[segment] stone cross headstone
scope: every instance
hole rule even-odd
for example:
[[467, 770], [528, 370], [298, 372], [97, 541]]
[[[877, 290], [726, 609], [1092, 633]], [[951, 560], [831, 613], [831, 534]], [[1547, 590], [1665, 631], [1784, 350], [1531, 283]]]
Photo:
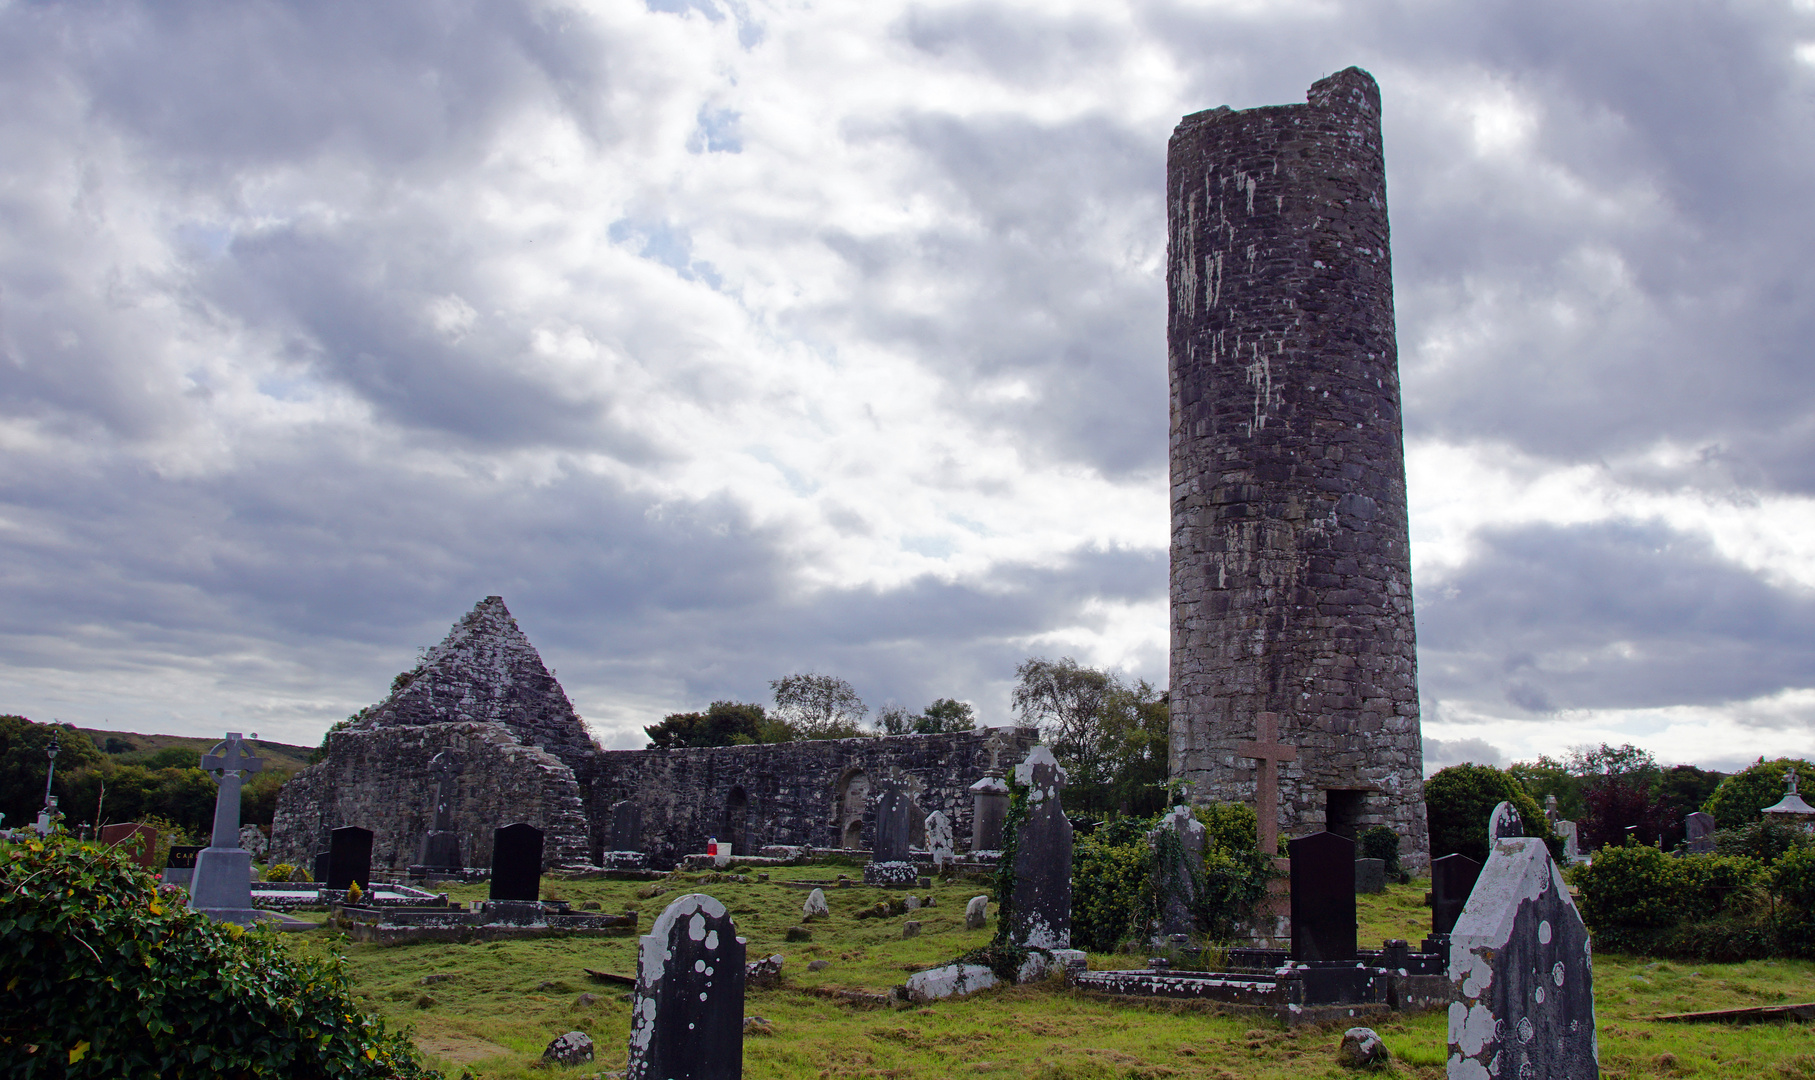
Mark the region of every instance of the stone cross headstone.
[[1254, 741], [1237, 744], [1236, 754], [1256, 761], [1255, 807], [1257, 816], [1257, 839], [1261, 854], [1271, 857], [1277, 853], [1278, 835], [1278, 784], [1277, 765], [1297, 759], [1297, 748], [1278, 742], [1278, 715], [1273, 712], [1259, 712], [1256, 717], [1257, 737]]
[[1355, 841], [1328, 831], [1289, 841], [1292, 960], [1300, 962], [1354, 961], [1357, 939], [1355, 877]]
[[250, 898], [251, 854], [239, 847], [239, 815], [243, 774], [260, 771], [264, 762], [246, 752], [240, 733], [227, 733], [226, 739], [201, 759], [201, 766], [219, 786], [210, 845], [198, 854], [190, 885], [189, 906], [218, 921], [250, 926], [259, 918]]
[[1690, 852], [1697, 854], [1712, 854], [1715, 850], [1714, 833], [1716, 829], [1716, 822], [1712, 815], [1698, 811], [1690, 814], [1685, 818], [1686, 835]]
[[1147, 834], [1147, 842], [1155, 851], [1153, 890], [1158, 902], [1159, 923], [1154, 937], [1155, 943], [1164, 942], [1177, 933], [1194, 936], [1199, 932], [1195, 911], [1198, 889], [1203, 873], [1203, 857], [1207, 831], [1188, 806], [1175, 806], [1161, 818], [1156, 827]]
[[331, 890], [346, 890], [356, 882], [363, 890], [370, 886], [371, 858], [374, 834], [371, 830], [356, 826], [346, 826], [330, 831], [328, 873], [323, 886]]
[[1496, 804], [1490, 816], [1489, 829], [1489, 844], [1491, 849], [1493, 841], [1503, 838], [1525, 837], [1529, 835], [1519, 812], [1513, 804], [1506, 800]]
[[650, 934], [640, 938], [626, 1080], [737, 1080], [741, 1078], [746, 945], [722, 903], [707, 894], [689, 894], [674, 901], [652, 924]]
[[642, 848], [642, 818], [640, 805], [627, 799], [613, 804], [610, 809], [611, 819], [609, 851], [640, 852]]
[[936, 869], [942, 868], [954, 859], [954, 843], [950, 821], [944, 813], [937, 810], [927, 816], [924, 823], [927, 848], [931, 861]]
[[1558, 801], [1556, 795], [1552, 794], [1546, 796], [1544, 810], [1545, 817], [1554, 824], [1561, 819]]
[[912, 802], [906, 790], [897, 782], [887, 778], [878, 787], [876, 798], [876, 830], [872, 853], [872, 862], [902, 862], [908, 860], [910, 847]]
[[141, 823], [107, 824], [100, 829], [99, 840], [104, 845], [121, 847], [129, 859], [144, 869], [150, 870], [154, 867], [158, 837], [156, 829], [149, 825]]
[[489, 887], [489, 899], [493, 901], [539, 902], [540, 875], [543, 867], [544, 831], [526, 823], [514, 823], [494, 830], [493, 856]]
[[435, 802], [435, 818], [433, 828], [424, 836], [418, 852], [417, 866], [411, 868], [412, 872], [421, 871], [455, 871], [463, 868], [459, 836], [454, 827], [452, 805], [455, 795], [455, 780], [457, 769], [450, 753], [442, 750], [431, 758], [428, 768], [436, 779], [434, 798]]
[[1453, 994], [1448, 1020], [1448, 1076], [1562, 1080], [1590, 1080], [1599, 1076], [1594, 1009], [1590, 938], [1558, 869], [1541, 839], [1507, 835], [1491, 842], [1489, 858], [1449, 938], [1448, 972]]
[[1014, 882], [1008, 922], [1008, 940], [1016, 946], [1052, 949], [1070, 949], [1071, 901], [1072, 827], [1061, 806], [1061, 794], [1066, 781], [1065, 773], [1046, 745], [1035, 745], [1024, 762], [1016, 767], [1016, 781], [1028, 788], [1026, 815], [1018, 827], [1013, 869]]

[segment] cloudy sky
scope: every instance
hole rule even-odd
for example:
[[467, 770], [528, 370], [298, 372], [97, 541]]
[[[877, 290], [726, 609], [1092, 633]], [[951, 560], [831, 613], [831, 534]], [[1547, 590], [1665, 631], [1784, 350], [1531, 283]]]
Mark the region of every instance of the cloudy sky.
[[232, 728], [301, 744], [366, 703], [481, 596], [501, 593], [606, 746], [640, 746], [639, 724], [720, 698], [766, 700], [768, 679], [804, 669], [844, 675], [874, 707], [958, 696], [1000, 724], [1018, 660], [1064, 654], [1163, 683], [1166, 669], [1164, 144], [1182, 113], [1300, 101], [1312, 80], [1357, 63], [1381, 82], [1392, 214], [1428, 764], [1523, 757], [1609, 739], [1714, 767], [1815, 747], [1815, 215], [1815, 3], [1557, 2], [907, 3], [632, 0], [598, 3], [0, 3], [0, 710], [120, 729], [206, 734]]

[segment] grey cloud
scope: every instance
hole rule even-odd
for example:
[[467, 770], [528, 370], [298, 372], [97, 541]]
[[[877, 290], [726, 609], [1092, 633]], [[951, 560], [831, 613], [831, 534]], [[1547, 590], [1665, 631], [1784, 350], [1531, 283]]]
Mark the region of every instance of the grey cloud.
[[1468, 738], [1449, 740], [1440, 740], [1426, 737], [1423, 742], [1425, 772], [1427, 776], [1444, 767], [1468, 763], [1504, 767], [1507, 763], [1507, 756], [1503, 751], [1482, 739]]

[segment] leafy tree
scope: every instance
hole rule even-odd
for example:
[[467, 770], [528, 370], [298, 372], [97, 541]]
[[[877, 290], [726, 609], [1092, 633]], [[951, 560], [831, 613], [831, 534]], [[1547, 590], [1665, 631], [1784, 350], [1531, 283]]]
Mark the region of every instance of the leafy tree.
[[1555, 796], [1558, 803], [1558, 814], [1565, 820], [1579, 820], [1586, 811], [1581, 778], [1570, 770], [1566, 764], [1546, 755], [1542, 755], [1534, 762], [1514, 762], [1507, 770], [1542, 809], [1548, 796]]
[[1642, 772], [1602, 776], [1585, 791], [1586, 812], [1577, 823], [1584, 844], [1590, 852], [1610, 845], [1621, 846], [1629, 835], [1643, 844], [1661, 844], [1665, 833], [1672, 826], [1671, 809], [1657, 798], [1648, 779]]
[[970, 703], [949, 698], [941, 698], [928, 705], [914, 722], [913, 729], [916, 734], [930, 734], [969, 731], [976, 727], [974, 710]]
[[1700, 768], [1690, 765], [1678, 765], [1662, 771], [1657, 781], [1656, 788], [1659, 803], [1666, 809], [1666, 815], [1670, 823], [1664, 833], [1664, 849], [1673, 850], [1687, 838], [1685, 820], [1688, 814], [1699, 811], [1718, 787], [1725, 774]]
[[662, 722], [644, 729], [650, 740], [649, 747], [663, 749], [738, 745], [770, 741], [789, 741], [785, 739], [764, 738], [765, 734], [775, 734], [762, 705], [722, 701], [711, 703], [706, 712], [668, 714]]
[[1562, 846], [1536, 803], [1509, 773], [1489, 765], [1461, 764], [1440, 770], [1425, 782], [1425, 793], [1432, 857], [1437, 857], [1457, 852], [1484, 863], [1488, 853], [1488, 825], [1493, 808], [1501, 801], [1510, 802], [1519, 812], [1529, 833], [1545, 838], [1555, 857]]
[[850, 738], [866, 734], [861, 725], [868, 710], [849, 682], [833, 676], [807, 673], [790, 675], [770, 682], [777, 713], [801, 738], [811, 740]]
[[1113, 673], [1085, 667], [1068, 657], [1055, 662], [1035, 656], [1017, 667], [1018, 683], [1011, 700], [1022, 722], [1037, 725], [1069, 775], [1063, 801], [1072, 811], [1150, 816], [1165, 809], [1169, 738], [1169, 709], [1166, 694], [1142, 679], [1129, 686]]
[[1716, 819], [1717, 826], [1722, 829], [1736, 828], [1761, 818], [1760, 810], [1779, 801], [1786, 791], [1786, 775], [1789, 768], [1794, 767], [1799, 777], [1815, 781], [1815, 766], [1803, 759], [1781, 758], [1767, 762], [1761, 757], [1756, 763], [1739, 772], [1724, 778], [1703, 808]]
[[0, 715], [0, 813], [4, 814], [6, 827], [15, 827], [32, 821], [44, 804], [46, 774], [50, 763], [46, 750], [54, 737], [59, 746], [52, 789], [65, 816], [74, 819], [68, 799], [72, 777], [99, 764], [104, 759], [87, 735], [68, 725], [39, 724], [19, 715]]
[[[69, 794], [62, 806], [69, 824], [141, 821], [157, 818], [174, 822], [191, 836], [205, 838], [210, 834], [218, 787], [205, 772], [196, 767], [151, 769], [140, 765], [118, 765], [108, 762], [99, 767], [85, 770], [70, 778]], [[271, 794], [274, 806], [275, 790]]]

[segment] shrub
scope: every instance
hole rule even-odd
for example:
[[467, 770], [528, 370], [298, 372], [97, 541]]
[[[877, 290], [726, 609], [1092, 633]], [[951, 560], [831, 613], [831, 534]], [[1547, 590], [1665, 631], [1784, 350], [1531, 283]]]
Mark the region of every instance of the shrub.
[[1681, 915], [1677, 897], [1680, 886], [1678, 862], [1652, 846], [1634, 845], [1604, 848], [1589, 865], [1578, 870], [1574, 876], [1579, 894], [1579, 907], [1584, 920], [1597, 934], [1614, 927], [1653, 929], [1673, 925]]
[[[1154, 878], [1157, 865], [1177, 865], [1177, 850], [1158, 858], [1146, 837], [1158, 818], [1114, 818], [1074, 845], [1072, 935], [1074, 946], [1106, 953], [1127, 939], [1147, 940], [1159, 909]], [[1201, 937], [1218, 941], [1230, 937], [1236, 923], [1249, 916], [1273, 874], [1272, 863], [1257, 851], [1253, 835], [1254, 813], [1246, 807], [1221, 804], [1197, 808], [1194, 812], [1201, 821], [1207, 811], [1217, 826], [1208, 830], [1202, 871], [1191, 884], [1197, 900], [1193, 911]]]
[[1232, 851], [1257, 850], [1257, 816], [1253, 807], [1239, 803], [1210, 803], [1196, 806], [1193, 811], [1198, 820], [1205, 826], [1207, 833], [1206, 843], [1210, 849]]
[[1385, 864], [1385, 872], [1388, 878], [1397, 880], [1402, 872], [1399, 858], [1400, 838], [1396, 832], [1385, 826], [1375, 826], [1363, 831], [1359, 838], [1359, 858], [1381, 859]]
[[1762, 879], [1762, 867], [1754, 860], [1741, 856], [1716, 855], [1686, 855], [1676, 859], [1676, 903], [1682, 919], [1694, 921], [1715, 919], [1725, 913], [1738, 911], [1752, 895]]
[[1771, 874], [1771, 890], [1780, 899], [1815, 917], [1815, 848], [1804, 847], [1788, 853], [1776, 863]]
[[1764, 865], [1774, 864], [1790, 851], [1815, 847], [1815, 839], [1798, 826], [1772, 821], [1758, 820], [1737, 828], [1716, 830], [1715, 837], [1716, 852], [1720, 854], [1749, 857]]
[[110, 848], [85, 846], [55, 835], [0, 845], [0, 980], [8, 999], [8, 1021], [0, 1030], [0, 1054], [14, 1062], [11, 1075], [23, 1077], [297, 1077], [436, 1077], [417, 1066], [409, 1040], [358, 1009], [339, 963], [294, 955], [273, 932], [218, 924], [182, 906], [180, 893], [160, 894], [154, 880]]
[[1760, 809], [1774, 804], [1783, 797], [1786, 787], [1786, 771], [1795, 765], [1799, 776], [1815, 776], [1815, 765], [1800, 759], [1781, 758], [1770, 762], [1760, 761], [1742, 771], [1725, 778], [1709, 798], [1704, 809], [1716, 819], [1717, 826], [1722, 829], [1738, 828], [1760, 819]]
[[287, 863], [278, 863], [267, 869], [262, 879], [267, 882], [289, 882], [297, 867]]
[[1494, 807], [1501, 801], [1511, 802], [1521, 815], [1530, 834], [1544, 837], [1554, 857], [1561, 858], [1561, 845], [1539, 807], [1511, 775], [1492, 766], [1465, 764], [1442, 769], [1425, 782], [1425, 792], [1432, 858], [1458, 852], [1483, 863], [1488, 855], [1488, 822]]
[[1143, 835], [1138, 833], [1132, 840], [1100, 827], [1094, 835], [1083, 838], [1074, 846], [1072, 874], [1072, 946], [1098, 952], [1110, 952], [1120, 942], [1132, 936], [1144, 936], [1144, 930], [1153, 913], [1150, 884], [1151, 854]]

